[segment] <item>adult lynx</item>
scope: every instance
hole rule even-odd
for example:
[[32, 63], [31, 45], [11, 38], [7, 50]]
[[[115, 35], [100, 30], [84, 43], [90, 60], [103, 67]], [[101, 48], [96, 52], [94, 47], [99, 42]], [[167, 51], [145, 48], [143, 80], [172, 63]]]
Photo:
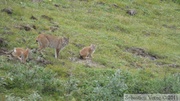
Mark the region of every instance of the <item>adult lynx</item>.
[[68, 45], [69, 41], [69, 38], [62, 37], [52, 36], [54, 35], [43, 34], [39, 34], [37, 38], [36, 39], [36, 43], [37, 41], [39, 45], [39, 49], [38, 50], [40, 51], [44, 48], [48, 47], [53, 48], [55, 48], [55, 58], [58, 58], [59, 52], [61, 50], [67, 45]]
[[13, 56], [17, 58], [23, 63], [25, 63], [29, 55], [30, 51], [27, 47], [27, 49], [19, 48], [14, 48], [13, 52], [12, 53]]
[[92, 44], [90, 46], [84, 47], [81, 51], [80, 49], [79, 55], [80, 53], [80, 58], [85, 59], [89, 58], [90, 56], [92, 59], [92, 54], [95, 52], [96, 46]]

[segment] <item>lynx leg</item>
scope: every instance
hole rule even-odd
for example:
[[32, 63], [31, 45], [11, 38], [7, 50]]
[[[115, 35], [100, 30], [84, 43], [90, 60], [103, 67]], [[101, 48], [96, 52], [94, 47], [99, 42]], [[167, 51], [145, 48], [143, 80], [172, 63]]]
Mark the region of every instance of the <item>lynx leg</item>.
[[24, 55], [22, 53], [21, 58], [21, 62], [24, 63], [26, 62]]
[[40, 51], [41, 55], [43, 55], [42, 50], [43, 49], [49, 46], [49, 42], [47, 38], [41, 38], [37, 39], [37, 41], [39, 46], [38, 51]]
[[91, 54], [88, 56], [91, 58], [93, 58], [93, 55]]
[[42, 46], [39, 46], [38, 50], [43, 57], [44, 55], [42, 51], [44, 51], [42, 49], [46, 48]]
[[23, 62], [22, 58], [21, 58], [18, 56], [17, 58], [22, 62]]
[[89, 56], [87, 56], [83, 59], [89, 59]]
[[58, 58], [59, 53], [60, 49], [56, 49], [55, 52], [55, 58]]

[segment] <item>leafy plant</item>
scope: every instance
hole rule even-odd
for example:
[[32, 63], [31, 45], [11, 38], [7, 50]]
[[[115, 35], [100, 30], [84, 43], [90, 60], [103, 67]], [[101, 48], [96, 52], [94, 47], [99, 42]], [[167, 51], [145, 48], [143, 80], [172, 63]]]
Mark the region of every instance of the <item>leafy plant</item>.
[[107, 84], [101, 85], [98, 81], [94, 81], [96, 82], [96, 86], [95, 86], [93, 91], [91, 95], [90, 93], [90, 99], [96, 101], [94, 100], [98, 101], [102, 101], [100, 100], [107, 101], [116, 101], [118, 99], [120, 100], [124, 93], [128, 88], [126, 84], [125, 85], [124, 77], [121, 75], [120, 70], [117, 70], [114, 75], [110, 76], [112, 77], [108, 77], [101, 79], [107, 82]]

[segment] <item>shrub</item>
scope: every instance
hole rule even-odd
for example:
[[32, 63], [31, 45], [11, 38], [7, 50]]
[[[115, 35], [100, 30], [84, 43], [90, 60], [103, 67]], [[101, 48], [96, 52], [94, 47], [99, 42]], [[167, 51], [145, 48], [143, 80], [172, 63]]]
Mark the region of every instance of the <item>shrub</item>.
[[164, 78], [157, 77], [153, 78], [152, 79], [153, 75], [151, 73], [151, 75], [144, 70], [140, 70], [137, 74], [135, 73], [131, 74], [133, 73], [127, 72], [123, 74], [126, 78], [125, 80], [128, 87], [127, 91], [126, 92], [126, 93], [135, 94], [150, 94], [159, 93], [163, 94], [168, 93], [168, 94], [173, 93], [171, 94], [175, 93], [179, 93], [180, 91], [180, 74], [176, 73], [178, 74], [169, 75], [171, 74], [166, 74]]
[[6, 95], [5, 98], [6, 101], [38, 101], [42, 100], [41, 96], [36, 92], [35, 92], [31, 94], [26, 98], [24, 97], [25, 98], [16, 97], [12, 95]]
[[[30, 68], [28, 64], [27, 65], [17, 64], [14, 65], [6, 63], [0, 68], [3, 69], [7, 70], [6, 72], [6, 76], [3, 81], [1, 79], [0, 81], [0, 85], [4, 84], [4, 88], [3, 86], [2, 89], [13, 90], [17, 90], [21, 92], [31, 93], [33, 91], [37, 91], [40, 93], [44, 94], [48, 94], [61, 93], [59, 89], [60, 83], [61, 83], [60, 79], [57, 79], [56, 74], [52, 70], [48, 69], [38, 66], [34, 65], [35, 66]], [[21, 93], [16, 93], [16, 95], [20, 94], [21, 96]], [[27, 91], [30, 89], [31, 92]], [[29, 95], [28, 93], [27, 95]], [[24, 94], [23, 95], [24, 97]]]
[[108, 83], [104, 85], [102, 85], [97, 81], [96, 80], [93, 82], [96, 82], [96, 85], [93, 90], [92, 94], [90, 94], [89, 99], [95, 101], [116, 101], [122, 99], [123, 94], [127, 89], [128, 88], [126, 84], [125, 85], [124, 77], [121, 75], [120, 70], [117, 70], [114, 75], [113, 75], [110, 77], [100, 78], [103, 80], [105, 80], [103, 81]]
[[180, 4], [180, 0], [171, 0], [174, 2]]
[[5, 87], [6, 83], [3, 77], [0, 77], [0, 93], [1, 93], [5, 90], [4, 85]]
[[179, 73], [175, 73], [177, 74], [169, 75], [165, 76], [164, 79], [161, 80], [161, 93], [165, 93], [169, 94], [172, 93], [172, 94], [176, 93], [180, 93], [180, 74]]

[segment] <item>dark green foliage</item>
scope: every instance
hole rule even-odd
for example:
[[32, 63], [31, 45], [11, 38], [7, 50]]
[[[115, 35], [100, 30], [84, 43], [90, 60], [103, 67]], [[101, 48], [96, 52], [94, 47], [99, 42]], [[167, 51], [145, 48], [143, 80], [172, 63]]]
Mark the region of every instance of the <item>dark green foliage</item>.
[[3, 65], [1, 69], [7, 69], [8, 71], [6, 75], [8, 75], [7, 76], [3, 82], [5, 83], [4, 85], [6, 89], [19, 89], [23, 91], [25, 91], [31, 88], [32, 89], [36, 90], [40, 93], [45, 93], [49, 94], [50, 93], [52, 94], [57, 92], [58, 94], [58, 88], [60, 84], [60, 80], [56, 78], [56, 75], [52, 70], [43, 68], [44, 67], [35, 66], [30, 68], [30, 67], [24, 65], [18, 64], [13, 65], [7, 64], [9, 65]]
[[114, 75], [113, 75], [109, 77], [107, 77], [107, 76], [102, 79], [106, 82], [103, 86], [99, 81], [95, 81], [96, 83], [96, 85], [93, 89], [93, 91], [91, 95], [90, 93], [89, 99], [93, 101], [117, 101], [119, 98], [119, 100], [122, 99], [124, 93], [127, 89], [128, 88], [126, 84], [125, 85], [124, 77], [120, 74], [120, 70], [117, 70]]
[[180, 4], [180, 0], [171, 0], [174, 2]]
[[179, 73], [175, 74], [171, 74], [171, 75], [169, 74], [164, 76], [164, 78], [156, 78], [158, 77], [154, 78], [153, 76], [150, 77], [146, 71], [142, 70], [141, 71], [137, 73], [139, 74], [132, 74], [128, 72], [124, 73], [126, 78], [126, 83], [128, 87], [127, 91], [126, 92], [126, 93], [135, 94], [153, 94], [157, 93], [164, 94], [170, 94], [179, 93], [180, 91], [179, 86], [180, 88], [180, 75]]
[[4, 64], [0, 69], [3, 70], [9, 70], [6, 72], [6, 76], [0, 79], [1, 91], [0, 93], [7, 93], [8, 89], [10, 91], [17, 92], [12, 95], [8, 95], [8, 99], [14, 98], [19, 99], [23, 98], [24, 99], [32, 98], [42, 99], [40, 95], [46, 96], [51, 95], [57, 100], [59, 99], [70, 100], [76, 99], [81, 100], [90, 100], [102, 101], [100, 100], [109, 101], [115, 101], [118, 99], [123, 100], [123, 93], [130, 94], [139, 94], [168, 93], [180, 93], [180, 76], [178, 73], [173, 75], [168, 74], [163, 77], [165, 78], [158, 78], [152, 73], [143, 69], [136, 73], [132, 73], [128, 71], [118, 70], [114, 72], [106, 70], [104, 72], [100, 71], [89, 70], [86, 75], [95, 75], [93, 76], [89, 76], [86, 80], [73, 74], [69, 76], [69, 78], [65, 80], [57, 79], [56, 74], [51, 70], [43, 67], [35, 66], [29, 69], [29, 65], [25, 65], [17, 64], [13, 65], [9, 64]]
[[[9, 101], [20, 101], [18, 100], [33, 101], [39, 100], [46, 101], [103, 101], [122, 101], [124, 93], [138, 94], [155, 93], [180, 93], [180, 84], [179, 80], [180, 64], [179, 54], [180, 46], [180, 39], [179, 26], [180, 17], [179, 0], [94, 0], [42, 0], [42, 2], [32, 2], [32, 0], [0, 0], [0, 53], [0, 97]], [[69, 36], [70, 40], [69, 44], [64, 50], [60, 52], [60, 59], [54, 59], [54, 50], [50, 48], [45, 49], [42, 61], [37, 61], [41, 55], [37, 52], [33, 52], [32, 57], [27, 63], [23, 64], [10, 58], [10, 54], [7, 53], [15, 47], [27, 47], [34, 50], [38, 49], [38, 45], [35, 41], [39, 31], [49, 34], [60, 36]], [[79, 50], [85, 46], [89, 45], [93, 43], [97, 45], [97, 49], [93, 56], [92, 62], [82, 61], [82, 62], [77, 59]], [[137, 10], [137, 15], [131, 16], [125, 12], [131, 9]], [[135, 47], [133, 52], [127, 50]], [[49, 61], [52, 65], [46, 65]], [[166, 67], [170, 70], [167, 70], [163, 67]]]

